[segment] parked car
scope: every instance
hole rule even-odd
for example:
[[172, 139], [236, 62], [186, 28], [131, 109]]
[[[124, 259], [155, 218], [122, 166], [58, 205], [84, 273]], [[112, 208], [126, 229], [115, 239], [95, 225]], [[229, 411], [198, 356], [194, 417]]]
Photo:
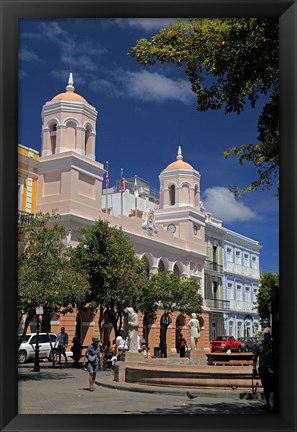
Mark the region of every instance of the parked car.
[[237, 351], [239, 352], [241, 348], [241, 342], [237, 340], [232, 336], [218, 336], [218, 337], [210, 342], [210, 344], [211, 352], [220, 351], [225, 352], [229, 350], [233, 351]]
[[252, 352], [253, 352], [255, 345], [262, 339], [259, 337], [241, 337], [237, 340], [241, 342], [241, 351]]
[[[36, 337], [37, 339], [36, 333], [30, 333], [25, 335], [21, 344], [18, 350], [18, 363], [23, 364], [28, 360], [36, 358], [35, 357]], [[54, 346], [56, 338], [56, 334], [52, 333], [39, 333], [39, 358], [46, 358], [50, 361], [52, 361], [55, 354], [55, 349], [53, 352], [52, 349]], [[49, 336], [52, 343], [52, 348], [50, 343]], [[21, 336], [19, 334], [19, 339]]]

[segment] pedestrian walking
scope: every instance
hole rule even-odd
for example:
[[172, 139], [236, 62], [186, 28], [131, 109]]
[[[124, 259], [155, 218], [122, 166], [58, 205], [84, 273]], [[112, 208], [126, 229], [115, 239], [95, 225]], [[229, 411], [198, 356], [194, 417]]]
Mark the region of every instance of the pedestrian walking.
[[253, 368], [252, 372], [253, 376], [257, 376], [257, 361], [259, 358], [259, 366], [258, 370], [260, 379], [263, 387], [266, 403], [262, 409], [269, 410], [273, 410], [273, 379], [274, 381], [273, 372], [273, 355], [272, 346], [271, 329], [267, 327], [263, 330], [263, 340], [261, 341], [255, 346], [253, 358]]
[[59, 358], [58, 364], [61, 364], [61, 356], [63, 355], [65, 359], [65, 363], [67, 366], [67, 362], [66, 349], [68, 345], [68, 335], [65, 331], [65, 327], [61, 327], [61, 331], [60, 332], [57, 336], [55, 343], [55, 348], [57, 348], [58, 360]]
[[94, 391], [94, 386], [96, 375], [97, 370], [98, 372], [99, 364], [100, 349], [99, 342], [99, 337], [93, 335], [92, 340], [92, 344], [89, 345], [86, 350], [83, 361], [83, 365], [84, 369], [87, 360], [87, 370], [89, 373], [89, 389], [90, 391]]

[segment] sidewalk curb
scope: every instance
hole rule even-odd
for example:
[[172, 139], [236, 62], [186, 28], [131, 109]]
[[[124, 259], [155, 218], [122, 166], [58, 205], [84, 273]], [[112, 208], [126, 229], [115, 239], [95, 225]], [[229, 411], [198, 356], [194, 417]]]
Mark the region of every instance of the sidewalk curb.
[[234, 390], [226, 391], [214, 389], [211, 391], [208, 389], [197, 389], [190, 387], [173, 388], [154, 386], [146, 386], [137, 384], [129, 383], [119, 383], [112, 380], [112, 376], [106, 376], [104, 377], [96, 377], [95, 383], [100, 386], [104, 388], [114, 389], [123, 391], [156, 394], [183, 396], [188, 391], [195, 396], [200, 397], [215, 398], [213, 399], [219, 398], [234, 399], [236, 400], [241, 399], [252, 400], [250, 399], [262, 400], [263, 398], [262, 392], [257, 393], [253, 396], [252, 392], [244, 391], [240, 391]]

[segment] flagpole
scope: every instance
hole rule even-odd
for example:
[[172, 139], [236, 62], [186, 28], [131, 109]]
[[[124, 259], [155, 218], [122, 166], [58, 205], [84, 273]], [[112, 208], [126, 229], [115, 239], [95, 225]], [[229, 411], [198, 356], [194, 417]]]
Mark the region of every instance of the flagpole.
[[108, 212], [108, 191], [109, 181], [108, 164], [109, 164], [107, 160], [106, 163], [106, 172], [107, 170], [106, 175], [106, 215]]
[[121, 168], [121, 215], [123, 215], [123, 168]]
[[134, 189], [135, 203], [135, 213], [136, 219], [138, 214], [137, 208], [137, 204], [138, 190], [137, 179], [137, 175], [135, 175]]

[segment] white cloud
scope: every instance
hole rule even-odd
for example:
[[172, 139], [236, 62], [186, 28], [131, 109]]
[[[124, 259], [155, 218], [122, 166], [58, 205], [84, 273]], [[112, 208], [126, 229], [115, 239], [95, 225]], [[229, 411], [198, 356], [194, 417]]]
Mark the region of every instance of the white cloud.
[[113, 82], [103, 79], [97, 79], [90, 81], [90, 87], [96, 92], [103, 92], [111, 97], [123, 96], [123, 93], [118, 89], [116, 87]]
[[223, 187], [213, 187], [205, 190], [203, 203], [206, 210], [214, 215], [213, 216], [225, 222], [243, 221], [247, 221], [255, 219], [259, 219], [259, 216], [249, 208], [242, 202], [238, 201], [234, 196], [227, 188]]
[[[91, 40], [82, 40], [77, 37], [76, 34], [72, 34], [66, 31], [56, 22], [52, 21], [53, 22], [42, 22], [39, 27], [40, 32], [42, 36], [48, 39], [57, 46], [57, 54], [59, 55], [61, 63], [68, 68], [68, 74], [71, 67], [77, 75], [80, 75], [81, 82], [85, 82], [90, 76], [91, 72], [94, 76], [98, 70], [98, 58], [107, 53], [107, 50], [98, 43]], [[65, 80], [65, 76], [62, 76], [61, 79]]]
[[35, 52], [24, 47], [19, 50], [19, 59], [22, 61], [30, 63], [44, 63], [44, 59], [43, 61]]
[[185, 80], [174, 80], [158, 73], [154, 72], [152, 73], [147, 71], [135, 72], [130, 72], [128, 71], [117, 75], [116, 79], [122, 83], [123, 88], [125, 95], [131, 98], [139, 100], [160, 102], [171, 101], [178, 101], [188, 105], [192, 103], [195, 99], [189, 82]]
[[113, 22], [115, 22], [119, 27], [124, 28], [137, 28], [143, 30], [147, 32], [158, 31], [171, 23], [175, 23], [176, 20], [173, 18], [166, 19], [160, 18], [133, 18], [129, 19], [125, 18], [120, 18], [118, 19], [114, 19]]

